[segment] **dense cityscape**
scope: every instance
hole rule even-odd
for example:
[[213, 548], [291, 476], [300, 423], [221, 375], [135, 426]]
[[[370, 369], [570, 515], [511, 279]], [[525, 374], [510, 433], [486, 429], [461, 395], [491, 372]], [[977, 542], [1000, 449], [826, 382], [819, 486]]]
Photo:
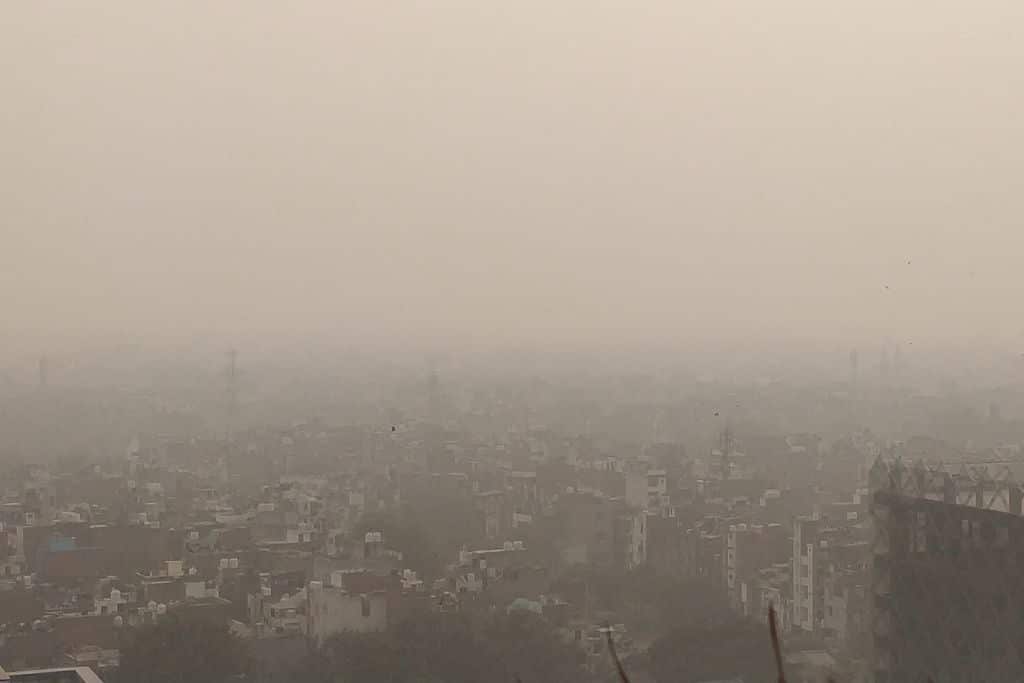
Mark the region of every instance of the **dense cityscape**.
[[[9, 379], [0, 414], [6, 432], [0, 506], [0, 667], [8, 671], [88, 666], [106, 681], [225, 680], [414, 680], [609, 680], [615, 676], [609, 638], [632, 681], [776, 680], [766, 619], [775, 611], [789, 681], [907, 680], [971, 670], [992, 681], [1019, 669], [1013, 574], [1024, 544], [1019, 477], [1024, 421], [1005, 415], [1022, 396], [1004, 387], [980, 385], [929, 392], [913, 385], [911, 363], [885, 350], [870, 363], [844, 353], [845, 379], [819, 383], [764, 376], [753, 382], [674, 372], [566, 375], [550, 380], [529, 371], [480, 377], [452, 356], [394, 368], [392, 377], [371, 387], [350, 374], [308, 378], [307, 392], [323, 396], [329, 386], [359, 386], [359, 396], [322, 402], [336, 414], [264, 424], [267, 395], [280, 415], [307, 409], [305, 394], [272, 389], [280, 376], [250, 365], [233, 349], [191, 394], [207, 411], [172, 405], [158, 392], [88, 388], [81, 375], [61, 375], [50, 358]], [[72, 414], [80, 420], [69, 430], [19, 431], [18, 423], [66, 422]], [[135, 429], [117, 448], [107, 444], [109, 434]], [[949, 647], [961, 647], [961, 665], [947, 657]], [[970, 629], [943, 631], [970, 618]], [[103, 415], [83, 410], [102, 402]]]
[[1024, 678], [1024, 333], [1021, 315], [1024, 178], [1024, 1], [911, 3], [888, 0], [515, 0], [90, 0], [0, 1], [0, 683], [1020, 683]]

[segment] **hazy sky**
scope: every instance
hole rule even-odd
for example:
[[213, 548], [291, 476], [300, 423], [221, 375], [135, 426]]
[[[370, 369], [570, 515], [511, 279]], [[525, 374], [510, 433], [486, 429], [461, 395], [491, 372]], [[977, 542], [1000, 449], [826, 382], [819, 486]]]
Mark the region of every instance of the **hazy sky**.
[[0, 7], [0, 322], [9, 340], [122, 333], [153, 336], [208, 331], [240, 338], [259, 331], [453, 335], [478, 341], [764, 335], [856, 336], [1021, 335], [1024, 180], [1024, 2], [773, 0], [606, 2], [592, 0], [207, 2], [9, 0]]

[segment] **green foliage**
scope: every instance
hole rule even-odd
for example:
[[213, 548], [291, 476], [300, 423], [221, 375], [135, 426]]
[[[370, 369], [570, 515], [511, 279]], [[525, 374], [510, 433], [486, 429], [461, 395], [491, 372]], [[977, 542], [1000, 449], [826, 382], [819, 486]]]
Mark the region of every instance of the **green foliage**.
[[169, 615], [154, 625], [144, 627], [133, 633], [121, 652], [121, 661], [117, 678], [127, 683], [222, 683], [245, 669], [245, 659], [240, 642], [229, 632], [226, 624], [218, 624], [202, 619], [188, 620]]

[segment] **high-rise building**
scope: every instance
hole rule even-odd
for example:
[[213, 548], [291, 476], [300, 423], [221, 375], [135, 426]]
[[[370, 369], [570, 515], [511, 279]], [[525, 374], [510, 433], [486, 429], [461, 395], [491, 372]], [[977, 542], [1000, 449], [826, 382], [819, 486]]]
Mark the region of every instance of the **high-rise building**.
[[1024, 569], [1024, 520], [1021, 516], [1022, 493], [1006, 463], [960, 463], [949, 467], [879, 460], [871, 471], [872, 515], [875, 526], [871, 593], [872, 663], [877, 683], [905, 681], [1024, 681], [1024, 583], [1020, 578]]
[[793, 593], [792, 628], [832, 640], [834, 644], [845, 649], [866, 630], [866, 586], [868, 579], [869, 544], [865, 537], [865, 527], [855, 518], [844, 513], [837, 515], [818, 514], [812, 517], [801, 517], [794, 521], [792, 571]]

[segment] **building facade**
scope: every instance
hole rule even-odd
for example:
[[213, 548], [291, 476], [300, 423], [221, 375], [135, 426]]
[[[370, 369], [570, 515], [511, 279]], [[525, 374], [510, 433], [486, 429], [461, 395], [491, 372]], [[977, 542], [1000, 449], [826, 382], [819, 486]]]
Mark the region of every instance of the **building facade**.
[[945, 681], [1001, 681], [1024, 680], [1024, 583], [1020, 580], [1024, 567], [1024, 520], [1021, 516], [1022, 492], [1005, 464], [974, 463], [947, 467], [878, 461], [871, 471], [871, 511], [875, 526], [872, 554], [871, 661], [877, 683], [924, 680]]

